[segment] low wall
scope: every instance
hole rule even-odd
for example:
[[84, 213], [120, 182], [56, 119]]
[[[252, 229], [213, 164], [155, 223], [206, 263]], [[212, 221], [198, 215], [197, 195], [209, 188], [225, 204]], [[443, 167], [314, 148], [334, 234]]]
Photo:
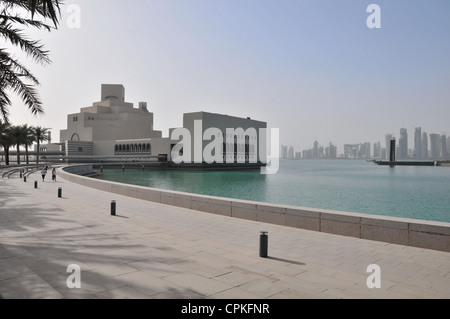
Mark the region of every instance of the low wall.
[[76, 173], [89, 171], [93, 166], [71, 166], [60, 169], [59, 175], [66, 180], [89, 187], [108, 192], [163, 204], [177, 206], [204, 212], [238, 218], [334, 234], [390, 243], [436, 250], [450, 252], [450, 223], [438, 222], [355, 213], [274, 204], [186, 193], [131, 185], [107, 181], [76, 175]]

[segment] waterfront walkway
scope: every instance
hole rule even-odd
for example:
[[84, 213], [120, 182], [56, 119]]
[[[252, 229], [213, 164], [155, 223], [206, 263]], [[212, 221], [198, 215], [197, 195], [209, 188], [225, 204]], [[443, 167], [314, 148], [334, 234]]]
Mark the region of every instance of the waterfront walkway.
[[[210, 214], [126, 197], [91, 189], [59, 179], [53, 183], [49, 173], [43, 183], [39, 173], [33, 173], [24, 182], [16, 173], [9, 179], [0, 180], [0, 297], [5, 298], [105, 298], [224, 299], [311, 298], [450, 298], [450, 253], [334, 235]], [[372, 264], [379, 265], [381, 272], [381, 287], [369, 289], [367, 285], [368, 274], [367, 267]], [[72, 273], [67, 271], [67, 266], [77, 264], [81, 270], [81, 288], [68, 289], [67, 280]], [[269, 232], [269, 258], [259, 258], [259, 236], [262, 229]], [[116, 200], [116, 216], [110, 216], [111, 200]], [[58, 190], [62, 187], [62, 198], [58, 198]], [[38, 181], [38, 188], [34, 189], [34, 181]]]

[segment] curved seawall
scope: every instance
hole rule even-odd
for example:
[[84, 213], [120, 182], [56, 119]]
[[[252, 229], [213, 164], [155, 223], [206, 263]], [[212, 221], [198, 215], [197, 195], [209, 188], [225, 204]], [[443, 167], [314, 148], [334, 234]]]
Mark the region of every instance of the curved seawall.
[[137, 186], [95, 179], [86, 176], [93, 172], [93, 165], [76, 165], [59, 168], [59, 176], [69, 181], [96, 189], [148, 201], [191, 209], [203, 212], [256, 221], [275, 224], [340, 235], [403, 245], [450, 252], [450, 223], [429, 221], [346, 212], [267, 203], [202, 195]]

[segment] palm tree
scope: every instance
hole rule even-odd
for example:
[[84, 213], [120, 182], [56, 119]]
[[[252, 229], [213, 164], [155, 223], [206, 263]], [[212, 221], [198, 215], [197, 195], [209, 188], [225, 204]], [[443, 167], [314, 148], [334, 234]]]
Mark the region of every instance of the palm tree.
[[9, 166], [9, 149], [12, 144], [13, 144], [10, 135], [10, 125], [7, 123], [5, 123], [0, 120], [0, 145], [4, 150], [5, 160], [5, 164]]
[[20, 165], [20, 146], [25, 144], [26, 142], [26, 133], [23, 127], [24, 126], [12, 126], [9, 133], [14, 145], [16, 146], [17, 156], [17, 164]]
[[33, 128], [34, 134], [34, 139], [37, 143], [36, 158], [36, 164], [39, 164], [40, 142], [47, 141], [49, 140], [49, 135], [50, 129], [37, 126]]
[[[50, 63], [49, 52], [45, 50], [43, 45], [38, 41], [27, 39], [20, 28], [18, 26], [35, 28], [50, 31], [57, 28], [60, 11], [61, 0], [0, 0], [0, 37], [12, 45], [18, 47], [34, 60], [34, 61], [45, 65]], [[30, 109], [33, 114], [43, 114], [44, 112], [41, 101], [37, 93], [36, 87], [39, 83], [38, 79], [20, 62], [4, 48], [0, 48], [0, 115], [5, 123], [8, 123], [9, 109], [11, 102], [7, 91], [11, 91], [20, 96], [25, 105]], [[53, 27], [34, 17], [39, 17], [45, 20], [51, 19], [55, 27]], [[23, 17], [30, 13], [32, 18]]]
[[23, 128], [24, 138], [24, 142], [26, 159], [26, 163], [29, 164], [29, 155], [28, 148], [32, 145], [35, 140], [34, 131], [33, 127], [30, 127], [26, 124], [25, 124], [21, 127]]

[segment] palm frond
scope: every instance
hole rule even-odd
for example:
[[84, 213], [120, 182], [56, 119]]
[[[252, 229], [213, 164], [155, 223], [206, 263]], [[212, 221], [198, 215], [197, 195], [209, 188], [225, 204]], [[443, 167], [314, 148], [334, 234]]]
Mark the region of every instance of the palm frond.
[[[38, 96], [35, 86], [39, 84], [38, 80], [24, 67], [17, 62], [10, 58], [8, 54], [2, 50], [0, 50], [0, 64], [2, 68], [0, 75], [0, 92], [1, 90], [0, 101], [1, 105], [0, 110], [4, 119], [7, 119], [8, 114], [7, 107], [11, 105], [11, 102], [6, 94], [6, 90], [10, 89], [15, 93], [21, 97], [21, 98], [34, 115], [39, 114], [44, 114], [42, 103]], [[27, 84], [22, 79], [32, 80], [33, 84]]]
[[40, 85], [38, 79], [24, 66], [14, 59], [4, 50], [0, 49], [0, 89], [5, 85], [1, 85], [11, 77], [13, 73], [17, 76], [26, 78], [36, 85]]
[[23, 18], [17, 15], [13, 16], [5, 14], [1, 13], [3, 14], [0, 14], [0, 21], [2, 21], [0, 25], [6, 24], [8, 22], [18, 23], [27, 27], [33, 27], [37, 29], [44, 29], [48, 31], [49, 31], [53, 30], [51, 26], [41, 21], [30, 19]]
[[4, 25], [0, 26], [0, 35], [10, 42], [14, 45], [18, 46], [26, 53], [39, 63], [48, 64], [51, 62], [48, 55], [49, 51], [44, 50], [43, 44], [42, 46], [39, 41], [32, 41], [25, 38], [22, 33], [22, 30], [18, 29], [15, 29], [11, 23], [7, 23]]
[[47, 141], [49, 132], [50, 129], [38, 126], [36, 127], [34, 127], [34, 136], [36, 141], [40, 142]]
[[8, 109], [10, 105], [11, 107], [11, 101], [8, 96], [4, 91], [3, 89], [0, 89], [0, 115], [3, 120], [4, 123], [6, 124], [10, 124], [8, 119], [9, 117], [9, 113]]
[[[50, 64], [49, 53], [39, 41], [30, 40], [24, 35], [23, 31], [19, 26], [36, 28], [51, 31], [52, 27], [44, 22], [34, 18], [38, 16], [45, 20], [51, 19], [56, 29], [59, 23], [61, 0], [0, 0], [0, 38], [3, 38], [14, 46], [18, 47], [36, 62], [43, 64]], [[8, 95], [9, 90], [20, 96], [22, 100], [34, 115], [39, 114], [44, 114], [42, 103], [38, 95], [36, 87], [40, 84], [37, 79], [26, 67], [10, 56], [5, 48], [0, 48], [0, 116], [7, 124], [9, 113], [8, 109], [11, 105], [11, 101]], [[27, 17], [21, 16], [23, 12], [29, 13]]]
[[51, 19], [56, 28], [59, 22], [60, 12], [61, 14], [60, 8], [64, 1], [56, 0], [2, 0], [6, 8], [10, 9], [13, 8], [21, 8], [31, 13], [31, 18], [34, 19], [34, 16], [37, 14], [45, 18]]
[[23, 101], [29, 108], [33, 115], [41, 114], [42, 115], [44, 114], [44, 110], [36, 89], [33, 85], [27, 84], [23, 82], [19, 79], [18, 79], [13, 82], [11, 87], [16, 94], [20, 96]]

